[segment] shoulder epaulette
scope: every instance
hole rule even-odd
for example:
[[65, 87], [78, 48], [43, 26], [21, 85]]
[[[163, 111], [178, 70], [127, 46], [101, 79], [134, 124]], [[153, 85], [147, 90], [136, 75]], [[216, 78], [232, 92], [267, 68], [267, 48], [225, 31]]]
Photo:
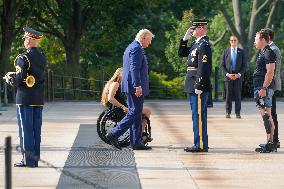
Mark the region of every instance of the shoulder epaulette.
[[27, 68], [29, 71], [30, 65], [31, 64], [26, 54], [20, 54], [15, 58], [14, 63], [14, 67], [16, 67], [16, 64], [18, 59], [22, 59], [23, 61], [28, 60], [26, 61], [28, 64], [28, 68]]
[[26, 59], [28, 63], [28, 67], [27, 70], [29, 70], [31, 64], [26, 54], [21, 55]]
[[209, 45], [209, 42], [207, 40], [203, 39], [201, 39], [199, 45], [200, 46], [205, 45]]
[[22, 54], [19, 54], [14, 60], [14, 67], [16, 67], [17, 60], [20, 58], [23, 60], [25, 59], [23, 58]]

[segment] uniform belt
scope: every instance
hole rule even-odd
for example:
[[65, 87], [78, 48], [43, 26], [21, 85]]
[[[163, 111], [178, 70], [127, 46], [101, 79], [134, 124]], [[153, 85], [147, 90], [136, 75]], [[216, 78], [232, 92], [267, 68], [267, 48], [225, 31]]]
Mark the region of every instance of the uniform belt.
[[197, 68], [195, 67], [187, 67], [187, 71], [192, 70], [197, 70]]

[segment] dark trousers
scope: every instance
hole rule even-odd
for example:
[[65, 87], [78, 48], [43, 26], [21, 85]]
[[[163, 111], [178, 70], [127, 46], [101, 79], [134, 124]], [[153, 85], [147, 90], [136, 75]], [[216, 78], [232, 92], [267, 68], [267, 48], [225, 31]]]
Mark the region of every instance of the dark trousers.
[[231, 114], [232, 108], [232, 101], [235, 100], [235, 112], [236, 114], [240, 114], [241, 108], [241, 99], [242, 81], [239, 79], [235, 79], [237, 80], [225, 81], [226, 99], [226, 112], [227, 114]]
[[17, 116], [18, 120], [19, 132], [20, 143], [22, 155], [22, 164], [30, 166], [34, 166], [38, 163], [37, 162], [40, 157], [40, 148], [41, 138], [42, 116], [42, 112], [43, 108], [44, 107], [40, 106], [39, 106], [17, 105]]
[[136, 97], [135, 94], [126, 94], [127, 98], [128, 111], [125, 117], [119, 122], [117, 126], [113, 128], [111, 132], [114, 136], [118, 138], [119, 137], [123, 134], [130, 128], [130, 143], [132, 146], [137, 144], [141, 144], [142, 135], [141, 132], [141, 122], [143, 107], [144, 98], [143, 96], [139, 97]]
[[276, 95], [274, 94], [272, 98], [272, 106], [271, 113], [274, 123], [275, 127], [274, 134], [274, 143], [275, 143], [279, 142], [278, 131], [278, 123], [276, 109]]

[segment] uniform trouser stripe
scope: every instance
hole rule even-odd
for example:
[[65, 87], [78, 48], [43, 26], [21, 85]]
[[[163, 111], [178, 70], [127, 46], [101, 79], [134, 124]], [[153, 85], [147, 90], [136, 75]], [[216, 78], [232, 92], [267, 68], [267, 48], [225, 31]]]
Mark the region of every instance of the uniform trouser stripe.
[[198, 121], [199, 131], [200, 145], [200, 149], [203, 149], [204, 148], [203, 141], [203, 133], [202, 124], [203, 126], [202, 121], [202, 107], [201, 109], [202, 105], [201, 100], [201, 95], [198, 95]]
[[18, 119], [19, 129], [20, 134], [19, 132], [19, 134], [21, 138], [20, 139], [22, 142], [22, 147], [21, 145], [23, 156], [23, 160], [25, 165], [26, 164], [26, 160], [25, 147], [25, 139], [23, 123], [22, 114], [21, 110], [20, 105], [17, 105], [18, 110], [18, 114], [19, 120]]

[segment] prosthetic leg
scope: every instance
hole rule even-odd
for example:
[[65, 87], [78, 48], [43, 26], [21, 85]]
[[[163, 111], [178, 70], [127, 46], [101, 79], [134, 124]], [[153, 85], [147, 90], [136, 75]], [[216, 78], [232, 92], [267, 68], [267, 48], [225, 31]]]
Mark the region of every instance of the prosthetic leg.
[[263, 116], [262, 116], [264, 124], [265, 129], [267, 134], [267, 142], [266, 144], [262, 144], [258, 145], [261, 147], [255, 149], [256, 152], [264, 153], [277, 152], [277, 147], [276, 149], [273, 142], [270, 138], [271, 130], [272, 125], [269, 119], [270, 117], [266, 110], [266, 108], [264, 108], [265, 112]]

